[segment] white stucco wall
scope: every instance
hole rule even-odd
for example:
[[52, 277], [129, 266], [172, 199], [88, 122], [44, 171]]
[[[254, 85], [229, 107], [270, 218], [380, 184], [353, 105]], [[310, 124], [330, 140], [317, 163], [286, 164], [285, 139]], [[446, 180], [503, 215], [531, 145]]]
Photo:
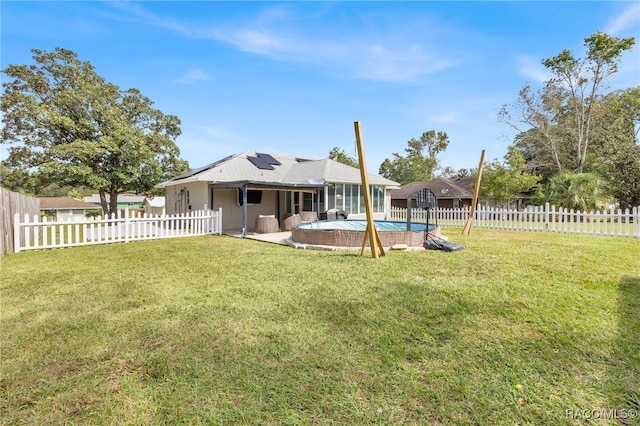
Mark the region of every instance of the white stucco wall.
[[182, 185], [177, 185], [165, 188], [166, 206], [166, 212], [168, 215], [186, 213], [193, 210], [202, 210], [206, 204], [208, 207], [208, 194], [207, 189], [209, 185], [205, 182], [195, 182]]
[[[229, 190], [214, 190], [213, 197], [213, 209], [216, 210], [222, 208], [223, 213], [222, 226], [223, 230], [234, 229], [242, 229], [242, 207], [238, 202], [238, 189], [231, 189]], [[252, 231], [255, 227], [256, 218], [260, 215], [275, 215], [277, 212], [277, 191], [269, 190], [262, 190], [262, 199], [260, 204], [249, 204], [247, 207], [247, 218], [246, 223], [247, 231]]]

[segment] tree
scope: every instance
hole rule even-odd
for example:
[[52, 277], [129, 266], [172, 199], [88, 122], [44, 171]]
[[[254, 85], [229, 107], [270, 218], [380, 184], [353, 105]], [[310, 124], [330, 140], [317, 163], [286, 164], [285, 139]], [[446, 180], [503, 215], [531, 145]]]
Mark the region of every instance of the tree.
[[432, 180], [435, 170], [439, 167], [438, 154], [447, 149], [449, 142], [449, 137], [445, 132], [430, 130], [422, 134], [419, 140], [413, 138], [408, 141], [408, 147], [405, 148], [406, 158], [396, 153], [392, 154], [392, 159], [388, 158], [384, 160], [379, 169], [379, 173], [383, 176], [389, 179], [397, 182], [403, 185], [411, 182]]
[[519, 129], [518, 123], [526, 125], [536, 130], [531, 135], [537, 139], [537, 143], [546, 149], [559, 172], [563, 171], [566, 158], [571, 158], [573, 162], [572, 169], [579, 173], [583, 173], [590, 147], [593, 118], [605, 79], [618, 71], [618, 66], [622, 53], [631, 49], [636, 41], [632, 38], [621, 39], [598, 32], [584, 40], [587, 53], [584, 59], [577, 58], [567, 49], [554, 57], [542, 60], [542, 64], [551, 71], [552, 77], [539, 92], [533, 92], [528, 85], [521, 90], [517, 104], [512, 108], [517, 116], [513, 117], [507, 107], [503, 106], [499, 115], [500, 119], [514, 128]]
[[555, 57], [543, 60], [543, 65], [552, 71], [553, 77], [547, 85], [559, 90], [563, 89], [568, 92], [567, 107], [572, 111], [575, 125], [575, 138], [574, 143], [576, 162], [576, 172], [582, 174], [588, 150], [590, 140], [591, 122], [594, 105], [597, 101], [599, 91], [604, 79], [617, 72], [620, 59], [623, 52], [632, 48], [635, 42], [633, 38], [621, 39], [598, 32], [584, 40], [587, 48], [587, 57], [583, 59], [576, 59], [570, 51], [565, 50]]
[[477, 174], [477, 168], [465, 168], [455, 169], [449, 166], [445, 166], [438, 175], [438, 177], [449, 178], [466, 178], [475, 177]]
[[[543, 90], [534, 91], [530, 85], [526, 85], [520, 90], [517, 102], [509, 108], [503, 105], [498, 118], [518, 132], [513, 145], [519, 149], [525, 158], [530, 171], [543, 171], [545, 175], [562, 172], [572, 161], [568, 142], [569, 138], [567, 133], [570, 126], [566, 126], [566, 110], [563, 106], [565, 102], [564, 93], [556, 88], [548, 86]], [[519, 124], [527, 126], [529, 130], [523, 130]], [[512, 117], [514, 113], [517, 118]]]
[[539, 180], [539, 176], [531, 175], [525, 171], [525, 162], [521, 153], [512, 146], [504, 157], [504, 163], [500, 163], [497, 159], [485, 164], [480, 189], [480, 195], [484, 197], [493, 198], [497, 204], [502, 206], [511, 204], [516, 200], [521, 197], [523, 192], [529, 191], [536, 185]]
[[346, 154], [344, 150], [337, 147], [334, 147], [330, 152], [328, 158], [350, 166], [352, 167], [359, 168], [359, 161], [355, 158], [351, 157]]
[[[54, 182], [62, 186], [89, 187], [99, 191], [103, 211], [108, 214], [117, 211], [117, 195], [124, 192], [147, 193], [156, 184], [189, 168], [187, 162], [180, 159], [175, 139], [180, 135], [180, 121], [176, 116], [166, 115], [152, 107], [153, 103], [136, 89], [121, 90], [118, 86], [105, 81], [88, 61], [80, 61], [75, 52], [57, 47], [53, 53], [32, 49], [35, 65], [11, 65], [1, 71], [13, 80], [3, 82], [4, 92], [0, 100], [0, 107], [3, 113], [3, 126], [0, 143], [11, 144], [5, 166], [19, 174], [26, 175], [32, 187], [43, 187]], [[109, 206], [105, 198], [108, 194], [110, 198]]]
[[580, 174], [569, 172], [564, 172], [553, 177], [542, 187], [538, 189], [532, 198], [532, 202], [539, 205], [547, 203], [578, 211], [584, 211], [603, 210], [607, 208], [612, 199], [608, 186], [606, 181], [596, 174], [592, 173], [584, 173]]
[[636, 87], [611, 93], [604, 97], [598, 105], [592, 137], [595, 143], [593, 152], [592, 171], [599, 174], [609, 182], [612, 194], [619, 202], [621, 207], [626, 208], [640, 205], [640, 144], [638, 138], [638, 133], [640, 129], [640, 87]]

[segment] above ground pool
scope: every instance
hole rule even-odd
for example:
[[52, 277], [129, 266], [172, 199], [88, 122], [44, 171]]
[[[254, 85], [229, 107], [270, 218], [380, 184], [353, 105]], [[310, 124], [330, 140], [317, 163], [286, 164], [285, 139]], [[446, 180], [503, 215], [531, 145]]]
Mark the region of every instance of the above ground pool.
[[[367, 220], [337, 220], [335, 221], [319, 221], [301, 224], [292, 229], [291, 239], [296, 242], [305, 244], [325, 246], [352, 247], [361, 247], [364, 240]], [[411, 223], [411, 231], [407, 231], [407, 223], [391, 221], [374, 221], [381, 242], [384, 247], [389, 247], [399, 244], [405, 244], [410, 247], [422, 247], [425, 240], [426, 223]], [[429, 232], [433, 235], [440, 236], [440, 231], [437, 225], [429, 224]], [[369, 246], [368, 237], [365, 246]]]

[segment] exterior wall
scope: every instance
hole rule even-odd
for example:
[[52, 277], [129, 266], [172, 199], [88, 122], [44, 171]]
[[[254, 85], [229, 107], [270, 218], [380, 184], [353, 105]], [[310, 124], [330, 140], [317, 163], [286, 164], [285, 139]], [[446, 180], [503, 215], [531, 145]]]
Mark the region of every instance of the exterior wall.
[[[457, 206], [454, 205], [454, 199], [448, 198], [438, 198], [437, 202], [438, 208], [459, 208], [470, 207], [472, 200], [470, 199], [460, 199]], [[407, 204], [406, 199], [394, 199], [390, 202], [392, 207], [401, 208], [407, 208]], [[416, 208], [416, 203], [415, 199], [411, 199], [411, 204], [412, 208]]]
[[[52, 221], [50, 220], [65, 221], [82, 221], [86, 220], [86, 214], [89, 210], [81, 209], [55, 209], [53, 216], [50, 210], [46, 210], [41, 210], [41, 216], [47, 216], [47, 220]], [[100, 210], [97, 207], [96, 210]]]
[[[166, 206], [166, 213], [170, 215], [188, 212], [191, 205], [191, 210], [200, 210], [206, 205], [210, 208], [216, 210], [222, 207], [222, 230], [242, 229], [242, 207], [238, 202], [237, 189], [212, 189], [205, 181], [172, 186], [165, 188]], [[268, 190], [262, 190], [262, 199], [260, 204], [251, 204], [247, 206], [247, 216], [246, 223], [247, 231], [253, 231], [255, 227], [255, 222], [259, 215], [279, 215], [278, 220], [281, 228], [286, 215], [285, 196], [286, 191]], [[386, 188], [384, 200], [384, 211], [374, 213], [374, 220], [385, 220], [388, 216], [391, 206], [390, 190]], [[311, 221], [317, 219], [317, 212], [299, 212], [303, 221]], [[355, 214], [349, 214], [349, 219], [366, 219], [366, 212]], [[278, 193], [280, 193], [280, 204], [278, 207]], [[326, 206], [327, 195], [325, 191], [325, 208]]]
[[[213, 197], [212, 208], [215, 210], [222, 208], [222, 230], [238, 229], [242, 229], [242, 206], [238, 204], [238, 189], [219, 189], [213, 191]], [[247, 218], [246, 223], [247, 231], [253, 231], [255, 228], [255, 222], [259, 215], [277, 215], [277, 191], [271, 190], [262, 190], [262, 199], [260, 204], [251, 204], [247, 205]]]
[[391, 200], [391, 207], [399, 207], [405, 209], [407, 208], [407, 200], [405, 200], [401, 198], [395, 198]]
[[205, 182], [195, 182], [182, 185], [172, 186], [165, 188], [166, 209], [166, 213], [170, 215], [186, 213], [191, 210], [202, 210], [206, 204], [209, 208], [208, 201], [208, 184]]
[[164, 215], [166, 212], [165, 207], [156, 207], [152, 206], [147, 203], [144, 204], [144, 209], [146, 214], [159, 215]]

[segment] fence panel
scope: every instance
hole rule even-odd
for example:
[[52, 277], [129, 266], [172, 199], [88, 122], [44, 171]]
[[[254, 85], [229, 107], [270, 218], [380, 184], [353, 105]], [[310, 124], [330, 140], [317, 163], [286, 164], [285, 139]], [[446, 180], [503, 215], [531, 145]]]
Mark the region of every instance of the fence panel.
[[23, 215], [28, 214], [32, 216], [39, 215], [40, 209], [40, 199], [10, 191], [0, 186], [0, 258], [7, 253], [13, 252], [15, 244], [14, 241], [14, 234], [13, 223], [15, 214]]
[[[640, 238], [640, 206], [631, 209], [588, 212], [579, 212], [548, 205], [542, 206], [529, 206], [523, 211], [482, 206], [478, 206], [474, 220], [474, 226], [478, 228], [540, 232], [551, 232], [616, 236]], [[429, 211], [429, 222], [450, 227], [463, 227], [466, 223], [470, 213], [470, 208], [447, 209], [437, 208]], [[403, 208], [392, 207], [389, 216], [390, 220], [401, 221], [407, 221], [407, 209]], [[426, 222], [426, 217], [423, 210], [413, 208], [411, 212], [411, 221], [416, 222]]]
[[222, 209], [215, 211], [207, 209], [176, 215], [143, 215], [139, 213], [131, 218], [127, 209], [123, 212], [99, 218], [93, 217], [80, 221], [70, 219], [50, 222], [45, 217], [41, 220], [38, 215], [24, 215], [16, 214], [14, 221], [14, 251], [37, 249], [46, 249], [123, 242], [203, 235], [222, 233]]

